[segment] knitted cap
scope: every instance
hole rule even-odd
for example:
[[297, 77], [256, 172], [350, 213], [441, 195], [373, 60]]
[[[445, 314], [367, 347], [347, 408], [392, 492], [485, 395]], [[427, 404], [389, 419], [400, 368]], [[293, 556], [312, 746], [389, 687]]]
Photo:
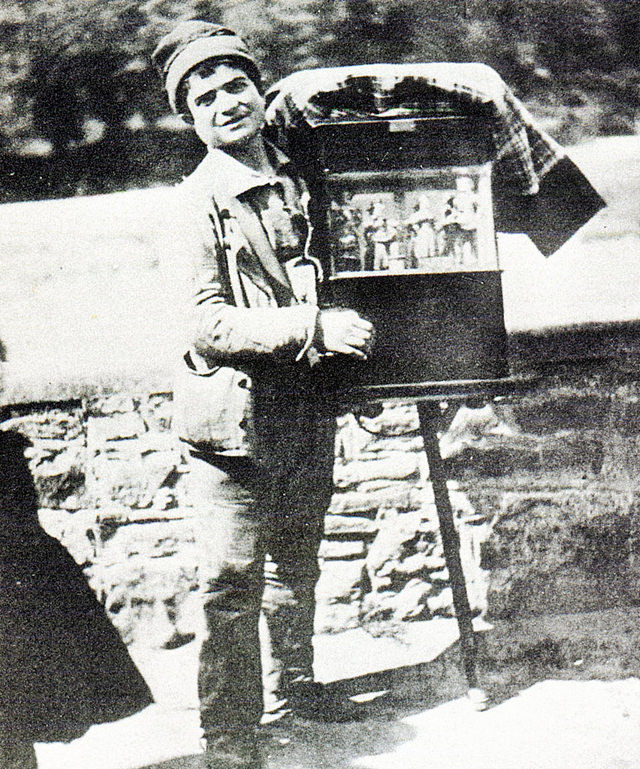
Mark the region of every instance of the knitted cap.
[[153, 62], [162, 74], [170, 105], [174, 112], [178, 112], [176, 101], [177, 93], [181, 82], [190, 70], [206, 59], [227, 58], [238, 58], [249, 66], [249, 71], [258, 82], [259, 72], [257, 64], [251, 55], [245, 42], [231, 30], [220, 25], [200, 20], [188, 20], [180, 23], [169, 33], [161, 39], [152, 55]]

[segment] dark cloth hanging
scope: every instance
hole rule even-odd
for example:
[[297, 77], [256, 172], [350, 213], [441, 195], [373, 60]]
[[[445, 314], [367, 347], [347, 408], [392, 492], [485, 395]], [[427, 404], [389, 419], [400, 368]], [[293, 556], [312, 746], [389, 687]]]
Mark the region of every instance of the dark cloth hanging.
[[67, 741], [81, 736], [91, 725], [124, 718], [144, 708], [152, 702], [151, 692], [129, 655], [124, 643], [88, 584], [81, 568], [58, 541], [44, 532], [38, 524], [38, 503], [36, 489], [23, 451], [29, 442], [17, 431], [0, 431], [0, 729], [8, 730], [30, 742]]

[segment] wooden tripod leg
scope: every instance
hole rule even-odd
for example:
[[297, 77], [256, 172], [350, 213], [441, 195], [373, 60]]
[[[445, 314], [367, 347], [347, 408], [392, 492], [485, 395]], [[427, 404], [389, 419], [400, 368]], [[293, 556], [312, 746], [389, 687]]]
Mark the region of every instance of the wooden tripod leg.
[[476, 665], [477, 646], [472, 621], [472, 617], [459, 550], [459, 538], [454, 524], [453, 515], [448, 489], [444, 463], [441, 456], [437, 432], [437, 418], [439, 414], [439, 404], [435, 402], [419, 402], [417, 405], [420, 423], [438, 517], [443, 548], [453, 595], [453, 601], [459, 630], [462, 661], [467, 682], [476, 700], [482, 700], [484, 695], [478, 691]]

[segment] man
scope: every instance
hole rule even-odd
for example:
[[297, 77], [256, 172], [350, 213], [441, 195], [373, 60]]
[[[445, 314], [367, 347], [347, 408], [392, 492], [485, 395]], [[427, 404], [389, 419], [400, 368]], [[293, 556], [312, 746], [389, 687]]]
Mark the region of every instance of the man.
[[[281, 701], [307, 715], [324, 715], [323, 689], [313, 682], [313, 647], [314, 590], [319, 575], [318, 552], [332, 489], [335, 422], [330, 404], [318, 384], [322, 355], [339, 353], [366, 358], [373, 326], [351, 310], [318, 309], [315, 303], [319, 265], [308, 253], [307, 190], [286, 157], [263, 138], [264, 105], [258, 69], [244, 42], [226, 27], [194, 20], [182, 23], [160, 41], [153, 58], [162, 72], [171, 108], [190, 123], [208, 150], [205, 159], [180, 187], [186, 205], [176, 215], [183, 224], [181, 242], [189, 287], [187, 334], [182, 373], [175, 390], [175, 423], [189, 450], [189, 488], [197, 516], [202, 554], [199, 566], [206, 628], [199, 663], [199, 693], [208, 767], [260, 767], [255, 731], [263, 713], [263, 701], [258, 624], [261, 607], [266, 614]], [[265, 556], [272, 560], [265, 590]]]

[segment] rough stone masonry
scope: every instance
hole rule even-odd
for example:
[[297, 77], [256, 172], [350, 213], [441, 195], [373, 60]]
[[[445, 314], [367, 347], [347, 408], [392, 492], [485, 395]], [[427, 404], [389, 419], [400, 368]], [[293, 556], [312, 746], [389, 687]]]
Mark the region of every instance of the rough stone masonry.
[[[528, 392], [483, 403], [442, 405], [441, 448], [450, 476], [449, 486], [472, 607], [489, 619], [592, 610], [625, 605], [638, 600], [638, 537], [640, 457], [640, 385], [627, 365], [624, 370], [588, 373], [576, 367], [538, 379]], [[66, 402], [21, 404], [3, 409], [3, 428], [18, 428], [32, 440], [31, 465], [41, 497], [41, 522], [47, 531], [60, 539], [84, 569], [124, 639], [161, 647], [176, 646], [192, 638], [197, 626], [197, 572], [188, 502], [181, 482], [185, 467], [170, 428], [172, 403], [171, 392], [106, 394]], [[322, 575], [318, 588], [317, 632], [335, 632], [361, 624], [373, 633], [401, 633], [404, 622], [452, 614], [452, 601], [415, 406], [389, 403], [376, 418], [341, 416], [336, 446], [335, 489], [321, 552]]]

